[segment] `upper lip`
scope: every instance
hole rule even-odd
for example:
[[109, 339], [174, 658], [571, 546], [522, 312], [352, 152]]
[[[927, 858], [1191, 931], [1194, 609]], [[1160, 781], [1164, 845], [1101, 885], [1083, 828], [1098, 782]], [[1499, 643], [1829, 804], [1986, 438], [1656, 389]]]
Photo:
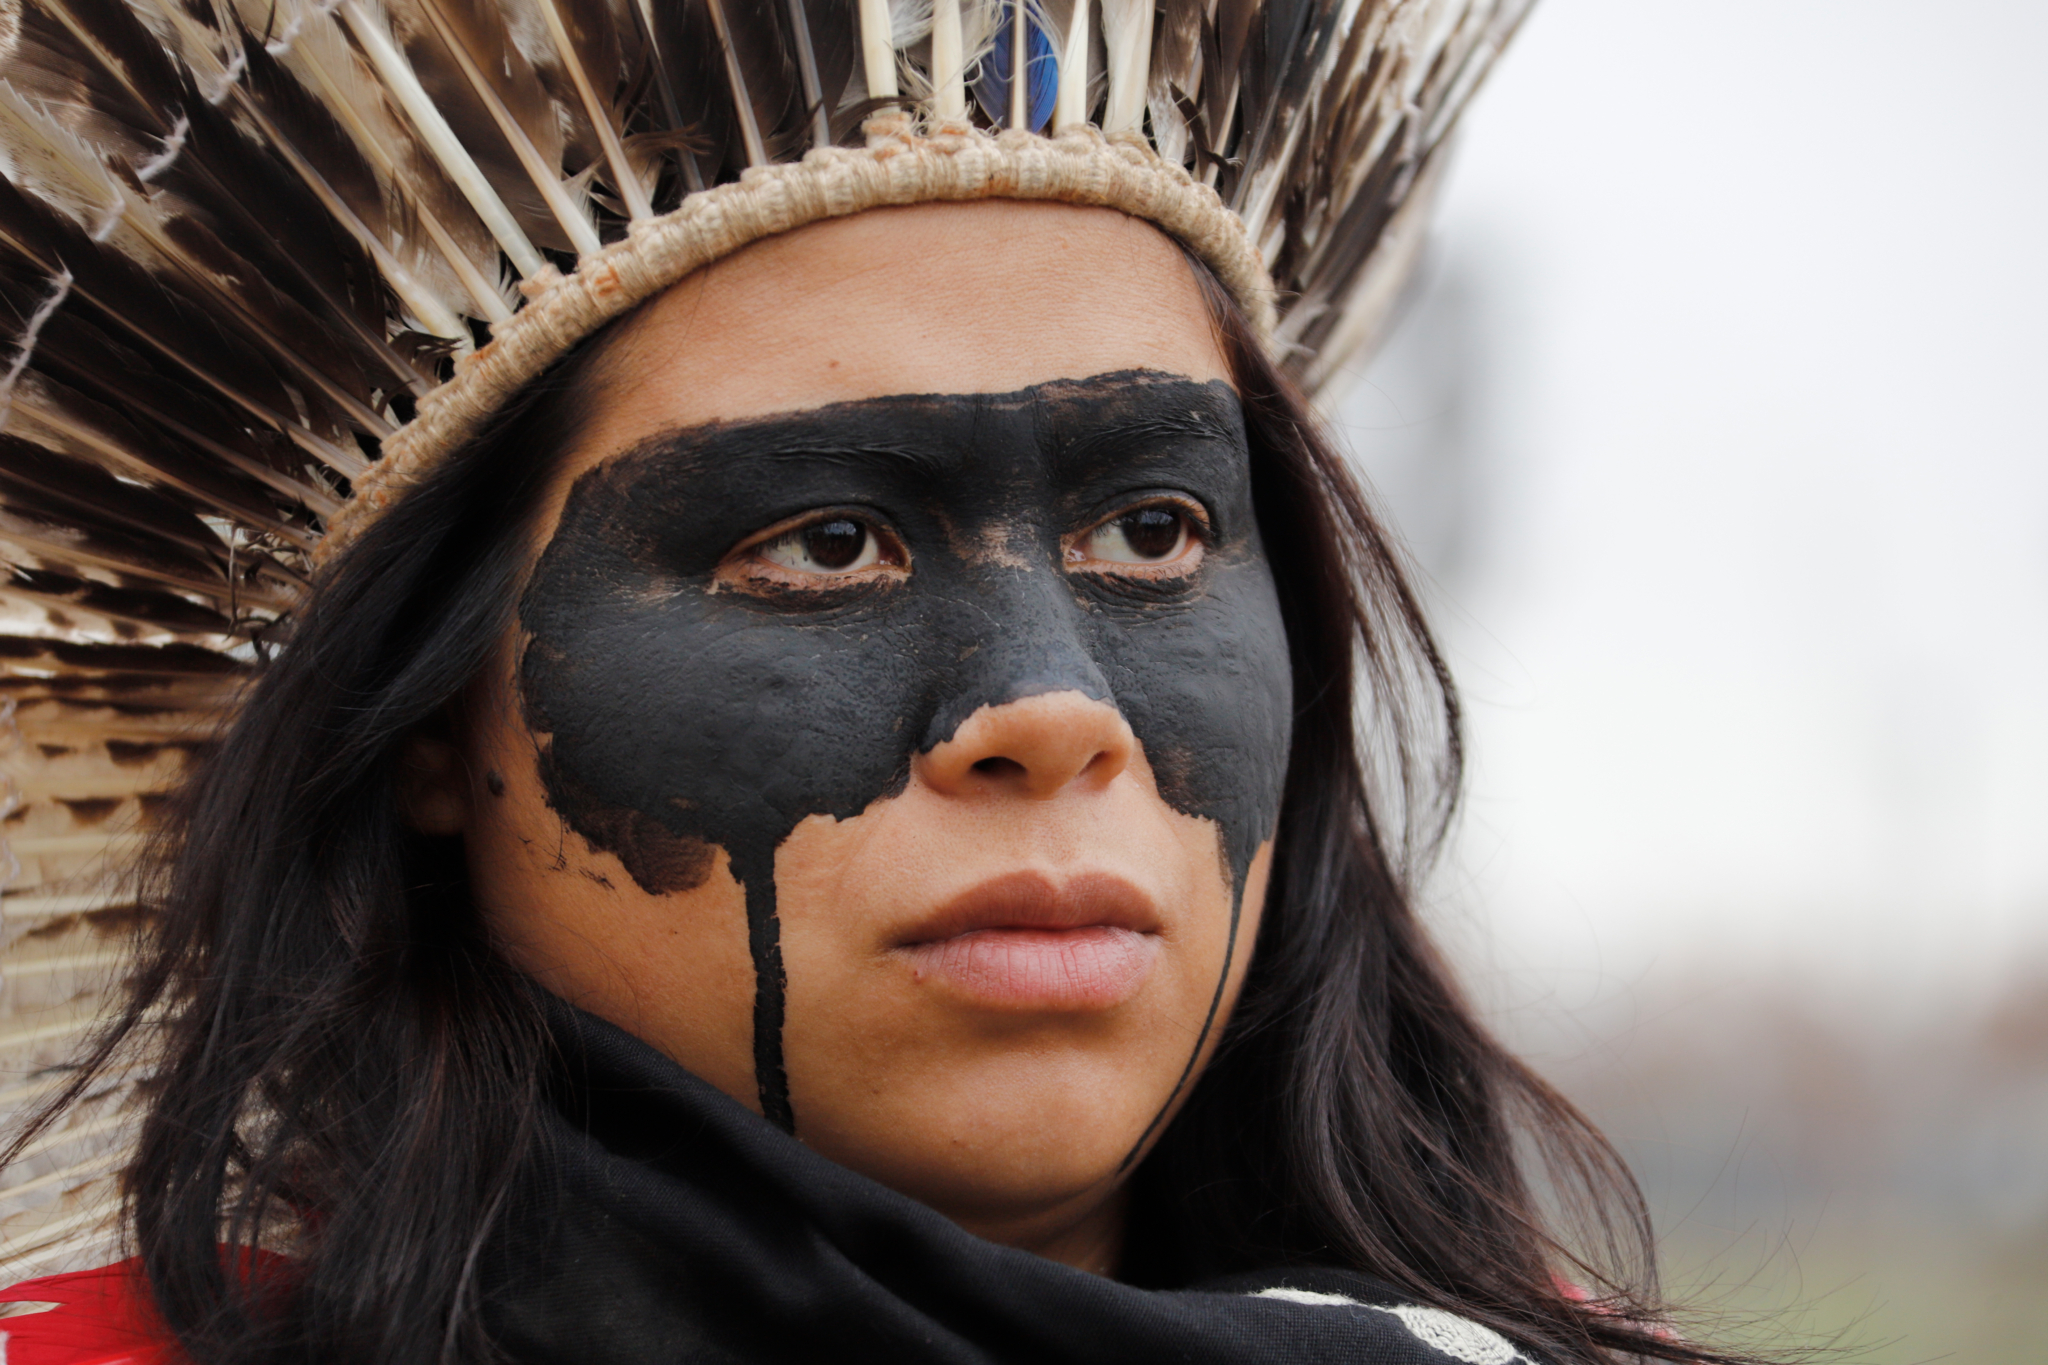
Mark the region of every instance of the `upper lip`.
[[1151, 934], [1160, 930], [1160, 915], [1152, 897], [1130, 881], [1111, 873], [1087, 872], [1060, 877], [1037, 871], [1022, 871], [986, 879], [955, 896], [913, 926], [898, 940], [905, 947], [942, 941], [981, 930], [1004, 929], [1069, 930], [1104, 926]]

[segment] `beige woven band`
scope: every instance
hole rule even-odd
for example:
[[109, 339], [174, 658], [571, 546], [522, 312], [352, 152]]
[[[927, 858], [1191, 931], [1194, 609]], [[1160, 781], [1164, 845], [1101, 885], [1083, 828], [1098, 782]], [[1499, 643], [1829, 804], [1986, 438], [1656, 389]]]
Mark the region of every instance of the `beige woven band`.
[[1241, 222], [1210, 189], [1135, 139], [1108, 139], [1091, 127], [1070, 128], [1052, 139], [1014, 129], [994, 136], [959, 123], [921, 130], [902, 114], [870, 119], [865, 148], [816, 148], [799, 162], [752, 167], [739, 180], [692, 195], [667, 215], [636, 222], [625, 238], [584, 259], [570, 276], [552, 270], [527, 282], [528, 302], [512, 319], [496, 327], [491, 343], [457, 362], [455, 377], [421, 400], [415, 418], [384, 442], [382, 456], [356, 483], [352, 497], [334, 515], [314, 557], [323, 563], [580, 340], [696, 270], [764, 237], [876, 207], [984, 199], [1050, 200], [1112, 208], [1152, 222], [1183, 243], [1212, 269], [1263, 336], [1271, 335], [1275, 314], [1271, 281]]

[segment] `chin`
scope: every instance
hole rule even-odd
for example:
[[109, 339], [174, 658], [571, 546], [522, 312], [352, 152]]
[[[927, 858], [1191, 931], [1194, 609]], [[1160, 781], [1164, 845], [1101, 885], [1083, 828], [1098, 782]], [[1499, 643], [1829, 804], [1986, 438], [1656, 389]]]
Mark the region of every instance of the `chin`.
[[1021, 1048], [983, 1057], [972, 1065], [906, 1075], [889, 1071], [840, 1076], [830, 1087], [804, 1087], [802, 1068], [791, 1068], [802, 1141], [834, 1160], [918, 1200], [982, 1235], [1007, 1241], [1076, 1202], [1093, 1202], [1125, 1172], [1126, 1162], [1175, 1086], [1173, 1075], [1133, 1074], [1110, 1058], [1080, 1051]]

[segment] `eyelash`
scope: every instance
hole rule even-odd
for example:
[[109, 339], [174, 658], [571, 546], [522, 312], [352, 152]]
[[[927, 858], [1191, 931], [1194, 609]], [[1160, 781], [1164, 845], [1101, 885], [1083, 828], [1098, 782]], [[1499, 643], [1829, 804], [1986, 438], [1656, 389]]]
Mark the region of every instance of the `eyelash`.
[[[1198, 564], [1211, 536], [1207, 517], [1199, 506], [1181, 499], [1156, 498], [1122, 508], [1065, 541], [1062, 554], [1069, 568], [1121, 576], [1159, 579], [1184, 577]], [[1155, 519], [1158, 513], [1172, 514], [1175, 539], [1170, 548], [1153, 557], [1134, 559], [1088, 553], [1086, 548], [1097, 535], [1114, 530], [1126, 549], [1143, 553], [1144, 546], [1132, 542], [1133, 531], [1146, 539], [1165, 527]]]
[[[742, 577], [756, 582], [826, 590], [908, 573], [910, 558], [899, 537], [878, 519], [853, 509], [819, 511], [776, 526], [738, 547], [728, 559]], [[1129, 505], [1062, 540], [1062, 558], [1068, 570], [1137, 578], [1174, 578], [1184, 576], [1198, 563], [1211, 535], [1205, 511], [1191, 502], [1174, 498], [1156, 498]], [[1175, 542], [1156, 556], [1124, 559], [1114, 552], [1089, 554], [1090, 542], [1106, 532], [1114, 532], [1123, 550], [1143, 555], [1146, 547], [1131, 537], [1151, 538], [1164, 528], [1155, 516], [1160, 513], [1172, 514]], [[861, 532], [860, 542], [849, 545], [851, 529]], [[791, 559], [808, 560], [819, 567], [802, 567]]]
[[[908, 571], [909, 557], [899, 538], [879, 519], [854, 509], [814, 512], [775, 527], [737, 548], [728, 558], [740, 578], [771, 585], [817, 589], [872, 582], [879, 578], [898, 576]], [[851, 550], [840, 564], [824, 563], [818, 568], [805, 568], [774, 556], [779, 551], [788, 558], [807, 558], [815, 561]], [[853, 546], [827, 544], [828, 540], [846, 541], [845, 527], [861, 531], [861, 541]]]

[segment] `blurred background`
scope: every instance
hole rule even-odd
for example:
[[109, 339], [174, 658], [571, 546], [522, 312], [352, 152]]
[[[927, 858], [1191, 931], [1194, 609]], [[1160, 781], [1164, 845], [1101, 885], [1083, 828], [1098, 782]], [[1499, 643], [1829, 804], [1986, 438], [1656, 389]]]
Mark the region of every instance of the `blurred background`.
[[2034, 0], [1694, 0], [1543, 0], [1466, 122], [1429, 264], [1393, 339], [1328, 410], [1418, 560], [1471, 714], [1470, 797], [1431, 904], [1496, 1024], [1608, 1129], [1645, 1182], [1678, 1296], [1746, 1322], [1755, 1344], [1840, 1343], [1853, 1361], [2034, 1365], [2048, 1361], [2048, 690], [2048, 174], [2048, 8]]

